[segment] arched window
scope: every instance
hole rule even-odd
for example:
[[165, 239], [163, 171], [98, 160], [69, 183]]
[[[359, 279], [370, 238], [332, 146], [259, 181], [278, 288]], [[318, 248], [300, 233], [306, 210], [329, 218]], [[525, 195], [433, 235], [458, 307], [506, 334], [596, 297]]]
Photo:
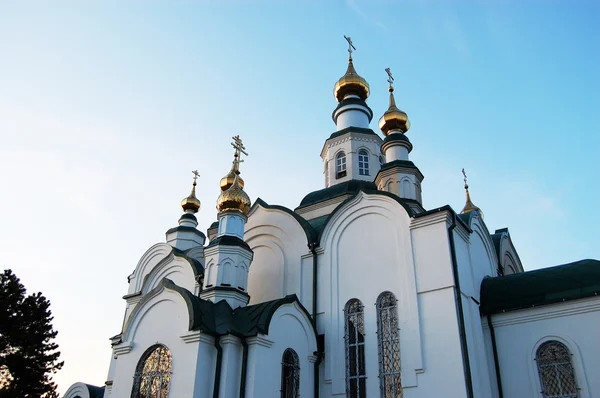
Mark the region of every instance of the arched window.
[[336, 159], [336, 178], [341, 178], [346, 176], [346, 156], [344, 152], [341, 152], [337, 154]]
[[350, 299], [345, 306], [345, 331], [346, 365], [346, 389], [348, 398], [366, 398], [366, 384], [364, 322], [363, 304], [357, 299]]
[[571, 355], [566, 346], [558, 341], [553, 340], [544, 343], [539, 347], [536, 353], [536, 359], [542, 391], [542, 396], [545, 398], [557, 397], [564, 398], [575, 398], [579, 397], [575, 375], [571, 360]]
[[395, 398], [402, 397], [402, 395], [399, 332], [397, 310], [397, 301], [394, 295], [390, 292], [384, 292], [377, 298], [377, 326], [379, 357], [379, 375], [380, 381], [381, 397], [386, 398]]
[[169, 391], [169, 385], [172, 372], [172, 360], [170, 351], [164, 345], [156, 345], [149, 348], [141, 357], [136, 369], [131, 397], [134, 398], [167, 398]]
[[361, 150], [360, 150], [358, 154], [359, 166], [359, 174], [362, 175], [369, 175], [369, 156], [367, 151], [363, 149]]
[[299, 374], [300, 372], [298, 354], [292, 349], [289, 348], [284, 351], [282, 359], [281, 391], [281, 398], [295, 398], [299, 397]]

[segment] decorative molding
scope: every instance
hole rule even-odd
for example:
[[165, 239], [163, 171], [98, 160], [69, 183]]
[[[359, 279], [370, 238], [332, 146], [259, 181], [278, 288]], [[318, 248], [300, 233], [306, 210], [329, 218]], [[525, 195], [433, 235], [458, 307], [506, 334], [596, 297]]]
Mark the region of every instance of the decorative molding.
[[[500, 327], [549, 319], [600, 311], [600, 299], [597, 297], [591, 297], [591, 298], [574, 301], [566, 301], [562, 303], [557, 303], [539, 306], [492, 315], [492, 323], [494, 327]], [[533, 315], [532, 312], [541, 312]]]
[[181, 339], [186, 343], [193, 343], [201, 341], [201, 337], [202, 333], [199, 331], [189, 331], [189, 332], [180, 336]]
[[268, 339], [262, 335], [256, 335], [258, 336], [248, 338], [247, 341], [248, 345], [257, 345], [269, 348], [272, 346], [274, 342]]
[[451, 221], [450, 213], [446, 210], [441, 210], [441, 211], [423, 216], [418, 218], [412, 218], [410, 226], [411, 230], [432, 225], [436, 224], [445, 223], [445, 228], [449, 225]]
[[114, 355], [124, 355], [128, 353], [132, 350], [134, 345], [133, 342], [124, 342], [114, 347], [113, 346], [113, 351]]
[[317, 356], [315, 355], [309, 355], [307, 358], [310, 363], [315, 363], [317, 359]]
[[220, 344], [229, 344], [239, 346], [241, 345], [241, 339], [230, 334], [226, 335], [225, 335], [220, 338]]

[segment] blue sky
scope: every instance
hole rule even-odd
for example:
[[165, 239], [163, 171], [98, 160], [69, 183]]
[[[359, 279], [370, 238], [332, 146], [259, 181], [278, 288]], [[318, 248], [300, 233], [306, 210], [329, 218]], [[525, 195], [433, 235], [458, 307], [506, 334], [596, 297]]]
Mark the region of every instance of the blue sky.
[[352, 36], [356, 47], [355, 68], [372, 85], [369, 103], [377, 118], [387, 109], [386, 66], [391, 68], [396, 79], [396, 101], [413, 123], [408, 135], [415, 147], [410, 157], [424, 173], [423, 198], [426, 209], [449, 204], [458, 211], [464, 204], [461, 169], [466, 167], [473, 201], [483, 210], [489, 230], [508, 227], [526, 270], [588, 258], [600, 258], [599, 212], [600, 178], [600, 3], [589, 1], [269, 1], [164, 1], [0, 2], [0, 178], [4, 187], [0, 200], [0, 247], [4, 268], [12, 268], [30, 290], [41, 290], [51, 301], [65, 367], [56, 377], [62, 393], [75, 380], [101, 385], [106, 377], [110, 356], [109, 337], [120, 331], [128, 276], [147, 247], [164, 239], [164, 232], [178, 222], [180, 199], [189, 193], [193, 168], [201, 172], [197, 194], [203, 203], [198, 226], [204, 230], [215, 220], [219, 178], [229, 170], [232, 154], [229, 137], [240, 134], [251, 156], [241, 167], [249, 196], [294, 209], [306, 193], [323, 187], [321, 149], [324, 141], [335, 129], [330, 115], [336, 104], [331, 91], [335, 82], [345, 71], [347, 52], [343, 34]]

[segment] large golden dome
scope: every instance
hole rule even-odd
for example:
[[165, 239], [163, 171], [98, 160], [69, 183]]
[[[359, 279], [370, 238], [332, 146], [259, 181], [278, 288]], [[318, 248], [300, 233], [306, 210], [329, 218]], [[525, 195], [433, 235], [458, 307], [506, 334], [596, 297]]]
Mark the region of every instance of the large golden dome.
[[393, 87], [389, 87], [390, 95], [390, 104], [388, 109], [380, 119], [379, 122], [379, 127], [386, 136], [393, 130], [398, 130], [404, 133], [410, 129], [410, 123], [407, 114], [396, 106], [394, 97], [393, 92]]
[[341, 77], [336, 83], [334, 87], [334, 95], [338, 102], [342, 101], [346, 95], [353, 94], [359, 96], [362, 100], [366, 100], [369, 96], [370, 90], [369, 86], [365, 79], [358, 75], [353, 65], [352, 58], [349, 58], [349, 62], [347, 70], [344, 76]]
[[249, 197], [243, 190], [241, 185], [239, 176], [235, 175], [233, 182], [230, 187], [221, 193], [217, 201], [217, 208], [220, 213], [229, 212], [238, 212], [247, 215], [250, 209], [251, 202]]
[[194, 179], [192, 191], [189, 196], [185, 198], [181, 201], [181, 205], [184, 211], [185, 212], [190, 211], [193, 213], [197, 213], [201, 207], [201, 203], [197, 198], [195, 192], [196, 182]]

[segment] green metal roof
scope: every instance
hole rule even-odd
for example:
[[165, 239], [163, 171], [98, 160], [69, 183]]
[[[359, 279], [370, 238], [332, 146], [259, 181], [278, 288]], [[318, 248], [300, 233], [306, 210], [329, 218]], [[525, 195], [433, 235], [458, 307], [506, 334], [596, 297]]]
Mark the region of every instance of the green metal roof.
[[483, 314], [491, 314], [522, 309], [600, 295], [600, 261], [591, 259], [584, 259], [576, 262], [532, 271], [504, 276], [484, 278], [481, 287], [481, 304], [480, 309]]
[[311, 192], [303, 198], [298, 208], [301, 208], [343, 195], [350, 194], [354, 194], [362, 190], [377, 190], [377, 186], [373, 182], [358, 180], [350, 180], [320, 190]]
[[332, 139], [351, 132], [365, 134], [369, 135], [373, 135], [381, 139], [382, 138], [371, 129], [356, 127], [351, 126], [335, 132], [331, 134], [329, 138], [327, 139]]

